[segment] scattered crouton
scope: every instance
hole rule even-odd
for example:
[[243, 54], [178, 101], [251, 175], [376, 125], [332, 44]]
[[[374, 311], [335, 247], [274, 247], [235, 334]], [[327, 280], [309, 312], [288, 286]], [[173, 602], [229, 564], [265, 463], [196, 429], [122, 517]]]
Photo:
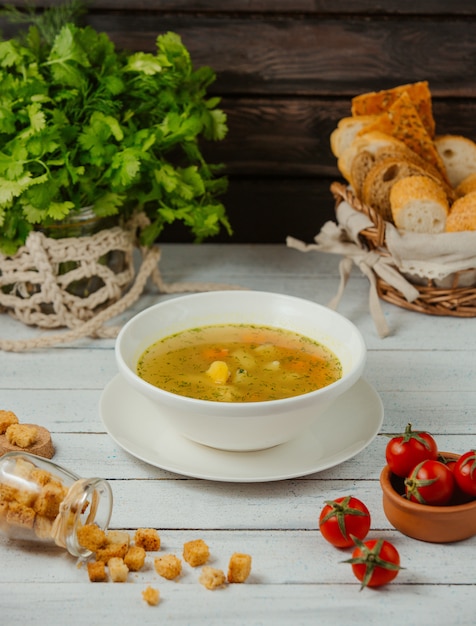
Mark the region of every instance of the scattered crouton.
[[36, 427], [32, 425], [20, 424], [13, 423], [7, 427], [5, 433], [7, 441], [12, 445], [15, 445], [23, 449], [30, 447], [37, 441], [38, 431]]
[[128, 532], [119, 530], [108, 530], [106, 534], [108, 544], [114, 544], [125, 543], [129, 548], [130, 542], [130, 536]]
[[154, 567], [157, 573], [161, 576], [169, 580], [175, 579], [181, 574], [182, 568], [182, 564], [180, 560], [176, 555], [172, 554], [168, 554], [154, 559]]
[[122, 558], [118, 557], [112, 557], [107, 563], [108, 568], [111, 579], [114, 582], [126, 582], [129, 570], [127, 566], [124, 562]]
[[107, 575], [105, 566], [104, 562], [99, 561], [90, 561], [87, 565], [88, 574], [91, 582], [103, 582], [107, 581]]
[[77, 536], [78, 542], [81, 546], [94, 553], [106, 546], [107, 542], [106, 533], [95, 524], [87, 524], [77, 529]]
[[251, 567], [252, 559], [250, 555], [241, 553], [233, 553], [229, 562], [227, 579], [229, 583], [242, 583], [246, 581], [251, 571]]
[[201, 571], [199, 578], [199, 582], [205, 587], [210, 590], [213, 590], [225, 584], [226, 578], [224, 573], [222, 570], [214, 568], [210, 566], [204, 566]]
[[115, 558], [119, 558], [123, 560], [127, 553], [128, 548], [126, 543], [107, 543], [104, 547], [98, 548], [95, 552], [96, 560], [101, 561], [108, 563], [110, 559]]
[[156, 529], [150, 528], [140, 528], [136, 531], [134, 539], [135, 545], [141, 547], [146, 551], [158, 551], [160, 548], [160, 538]]
[[9, 426], [14, 424], [18, 424], [19, 420], [17, 416], [14, 412], [7, 410], [0, 410], [0, 434], [4, 434]]
[[160, 600], [160, 594], [159, 590], [148, 586], [142, 593], [143, 599], [151, 606], [155, 606], [159, 604]]
[[207, 544], [201, 539], [197, 539], [185, 543], [183, 547], [183, 557], [186, 562], [193, 567], [204, 565], [207, 561], [210, 555], [209, 548]]
[[145, 562], [146, 552], [142, 547], [138, 546], [131, 546], [128, 550], [124, 558], [124, 561], [130, 571], [139, 571], [143, 566]]

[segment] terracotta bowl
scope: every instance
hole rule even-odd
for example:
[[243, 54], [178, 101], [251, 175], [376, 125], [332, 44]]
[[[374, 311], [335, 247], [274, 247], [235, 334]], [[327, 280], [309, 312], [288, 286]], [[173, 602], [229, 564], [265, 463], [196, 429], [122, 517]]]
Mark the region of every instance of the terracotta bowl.
[[[446, 543], [464, 540], [476, 534], [476, 498], [469, 501], [455, 499], [455, 503], [445, 506], [431, 506], [412, 502], [403, 497], [404, 489], [404, 484], [402, 479], [392, 473], [387, 464], [381, 472], [380, 480], [383, 496], [383, 509], [388, 520], [397, 530], [410, 537], [423, 541], [438, 543]], [[442, 452], [443, 456], [447, 458], [456, 458], [460, 455]]]

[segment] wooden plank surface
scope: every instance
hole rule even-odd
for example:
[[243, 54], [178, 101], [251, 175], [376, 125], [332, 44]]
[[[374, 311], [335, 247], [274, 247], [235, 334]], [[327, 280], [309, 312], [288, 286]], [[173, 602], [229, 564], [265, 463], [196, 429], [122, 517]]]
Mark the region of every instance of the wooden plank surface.
[[[476, 4], [463, 0], [450, 3], [438, 0], [375, 3], [365, 0], [340, 2], [301, 0], [253, 0], [235, 0], [225, 3], [207, 0], [132, 2], [128, 0], [91, 0], [85, 22], [109, 34], [118, 46], [134, 50], [154, 51], [157, 34], [172, 30], [181, 35], [196, 66], [211, 65], [218, 77], [209, 92], [222, 97], [221, 105], [228, 118], [229, 132], [225, 141], [203, 145], [206, 158], [210, 163], [224, 163], [230, 180], [229, 192], [223, 197], [234, 231], [232, 239], [223, 232], [215, 241], [281, 243], [288, 233], [310, 240], [333, 214], [333, 199], [328, 191], [330, 183], [339, 177], [335, 158], [330, 149], [329, 138], [339, 119], [349, 114], [351, 98], [356, 94], [418, 80], [428, 80], [431, 88], [438, 134], [461, 134], [476, 140], [476, 78], [473, 69], [476, 56], [476, 40], [471, 36], [476, 22]], [[188, 232], [178, 226], [164, 232], [164, 241], [191, 241]], [[16, 29], [0, 18], [4, 36], [8, 37]], [[59, 2], [46, 0], [33, 3], [37, 7], [51, 6]], [[11, 4], [24, 7], [25, 1], [15, 0]]]
[[[89, 584], [86, 571], [61, 549], [0, 539], [0, 600], [2, 623], [36, 624], [39, 616], [48, 626], [137, 623], [152, 625], [165, 620], [173, 625], [313, 625], [318, 622], [331, 626], [349, 623], [369, 626], [380, 625], [384, 614], [387, 626], [401, 626], [403, 606], [406, 623], [417, 626], [448, 623], [473, 626], [476, 571], [473, 555], [476, 537], [459, 543], [442, 545], [420, 542], [404, 536], [391, 527], [382, 510], [379, 480], [388, 433], [398, 433], [411, 420], [416, 428], [430, 428], [443, 450], [462, 452], [476, 442], [474, 408], [476, 400], [474, 360], [476, 319], [431, 318], [381, 303], [392, 334], [380, 340], [368, 312], [368, 285], [366, 277], [354, 270], [339, 309], [361, 329], [369, 351], [365, 377], [379, 392], [386, 412], [380, 434], [363, 452], [334, 468], [300, 478], [268, 483], [228, 483], [187, 478], [142, 462], [121, 449], [105, 431], [97, 408], [103, 387], [116, 373], [113, 339], [79, 341], [29, 353], [0, 353], [0, 405], [49, 428], [58, 449], [54, 460], [82, 476], [103, 475], [110, 483], [115, 497], [111, 527], [132, 532], [140, 526], [158, 527], [163, 544], [161, 552], [148, 554], [146, 567], [123, 584]], [[222, 283], [301, 296], [325, 304], [337, 291], [339, 258], [321, 253], [303, 254], [282, 245], [163, 245], [160, 269], [166, 284], [185, 282], [198, 284]], [[350, 493], [362, 498], [372, 511], [371, 535], [391, 540], [399, 550], [404, 568], [394, 583], [378, 591], [360, 591], [348, 565], [342, 563], [350, 554], [335, 549], [321, 538], [316, 521], [325, 500]], [[179, 581], [163, 581], [153, 569], [153, 558], [170, 551], [180, 555], [184, 541], [201, 537], [210, 545], [213, 566], [226, 569], [231, 552], [244, 551], [253, 555], [253, 571], [247, 583], [209, 592], [198, 583], [199, 572], [186, 566]], [[0, 337], [16, 338], [34, 337], [38, 332], [2, 314], [0, 318]], [[174, 296], [150, 292], [113, 322], [120, 324], [151, 303]], [[147, 584], [160, 589], [162, 600], [158, 607], [147, 607], [141, 595]]]

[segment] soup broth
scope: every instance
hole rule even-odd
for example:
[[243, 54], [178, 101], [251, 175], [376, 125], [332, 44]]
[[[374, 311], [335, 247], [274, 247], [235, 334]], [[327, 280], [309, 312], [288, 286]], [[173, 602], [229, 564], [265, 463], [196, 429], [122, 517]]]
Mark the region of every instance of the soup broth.
[[288, 330], [263, 326], [230, 324], [195, 328], [172, 335], [158, 341], [147, 348], [138, 361], [137, 374], [149, 383], [172, 393], [203, 400], [227, 402], [254, 402], [274, 400], [305, 394], [333, 383], [342, 376], [341, 363], [330, 349], [311, 339]]

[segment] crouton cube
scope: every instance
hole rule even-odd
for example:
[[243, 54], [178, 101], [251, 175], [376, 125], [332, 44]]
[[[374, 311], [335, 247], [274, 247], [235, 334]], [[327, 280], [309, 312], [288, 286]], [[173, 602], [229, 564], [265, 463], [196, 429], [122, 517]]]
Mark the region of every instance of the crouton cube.
[[0, 532], [4, 533], [7, 537], [9, 528], [7, 521], [7, 514], [9, 506], [8, 502], [4, 502], [0, 501]]
[[114, 543], [112, 544], [126, 543], [127, 547], [129, 547], [130, 541], [130, 536], [128, 532], [119, 530], [108, 530], [106, 536], [107, 534], [107, 540], [109, 544]]
[[9, 505], [7, 501], [4, 501], [0, 499], [0, 517], [6, 518]]
[[6, 410], [0, 410], [0, 434], [4, 434], [9, 426], [13, 424], [18, 424], [19, 422], [18, 418], [14, 412]]
[[143, 567], [145, 560], [146, 554], [145, 550], [141, 547], [137, 546], [131, 546], [128, 550], [124, 558], [124, 561], [130, 571], [139, 571]]
[[182, 565], [180, 559], [173, 554], [168, 554], [161, 557], [154, 558], [154, 567], [157, 573], [164, 578], [171, 580], [177, 578], [180, 574], [182, 569]]
[[77, 539], [79, 544], [83, 547], [92, 552], [95, 552], [106, 545], [107, 542], [106, 533], [95, 524], [87, 524], [77, 529]]
[[19, 502], [10, 502], [8, 507], [6, 519], [8, 524], [17, 526], [29, 529], [33, 529], [36, 512], [32, 508], [18, 503]]
[[53, 522], [55, 521], [48, 517], [41, 515], [36, 515], [34, 523], [34, 531], [36, 536], [40, 539], [50, 539], [53, 535]]
[[197, 539], [185, 543], [183, 547], [183, 558], [190, 566], [195, 567], [202, 565], [206, 563], [210, 555], [209, 549], [207, 544], [201, 539]]
[[128, 551], [128, 547], [126, 543], [109, 543], [102, 547], [98, 548], [95, 552], [95, 556], [97, 561], [102, 561], [106, 563], [113, 558], [119, 558], [123, 559]]
[[59, 512], [60, 505], [66, 495], [67, 491], [63, 486], [51, 482], [49, 482], [42, 487], [40, 492], [34, 503], [33, 507], [36, 512], [41, 515], [52, 518], [55, 518]]
[[34, 444], [38, 435], [38, 430], [34, 426], [21, 424], [12, 424], [6, 428], [5, 435], [7, 440], [11, 445], [15, 445], [21, 448], [28, 448]]
[[103, 582], [107, 581], [107, 575], [104, 562], [90, 561], [87, 565], [88, 574], [90, 582]]
[[4, 483], [0, 483], [0, 502], [7, 502], [16, 501], [19, 494], [19, 492], [17, 488], [9, 484]]
[[41, 486], [46, 485], [50, 481], [52, 477], [51, 473], [46, 470], [38, 468], [36, 468], [31, 471], [30, 478], [36, 483]]
[[129, 571], [122, 558], [116, 557], [112, 557], [107, 563], [112, 582], [126, 582], [128, 573]]
[[209, 566], [204, 566], [199, 577], [199, 582], [205, 587], [210, 590], [213, 590], [225, 584], [226, 579], [225, 575], [223, 571]]
[[135, 531], [134, 541], [136, 546], [141, 547], [146, 551], [158, 551], [160, 548], [160, 538], [156, 529], [148, 528], [140, 528]]
[[159, 604], [160, 599], [160, 595], [159, 590], [148, 586], [142, 593], [143, 599], [151, 606], [155, 606]]
[[17, 457], [14, 470], [14, 475], [22, 478], [29, 479], [32, 472], [37, 467], [31, 462], [23, 457]]
[[229, 562], [227, 580], [231, 583], [242, 583], [246, 581], [251, 571], [251, 567], [252, 559], [250, 555], [241, 553], [233, 553]]
[[[19, 503], [29, 507], [33, 507], [34, 503], [37, 498], [40, 491], [39, 485], [35, 491], [34, 487], [37, 485], [31, 485], [31, 483], [25, 483], [24, 489], [18, 489], [16, 492], [15, 500]], [[32, 489], [28, 489], [29, 486], [32, 486]]]

